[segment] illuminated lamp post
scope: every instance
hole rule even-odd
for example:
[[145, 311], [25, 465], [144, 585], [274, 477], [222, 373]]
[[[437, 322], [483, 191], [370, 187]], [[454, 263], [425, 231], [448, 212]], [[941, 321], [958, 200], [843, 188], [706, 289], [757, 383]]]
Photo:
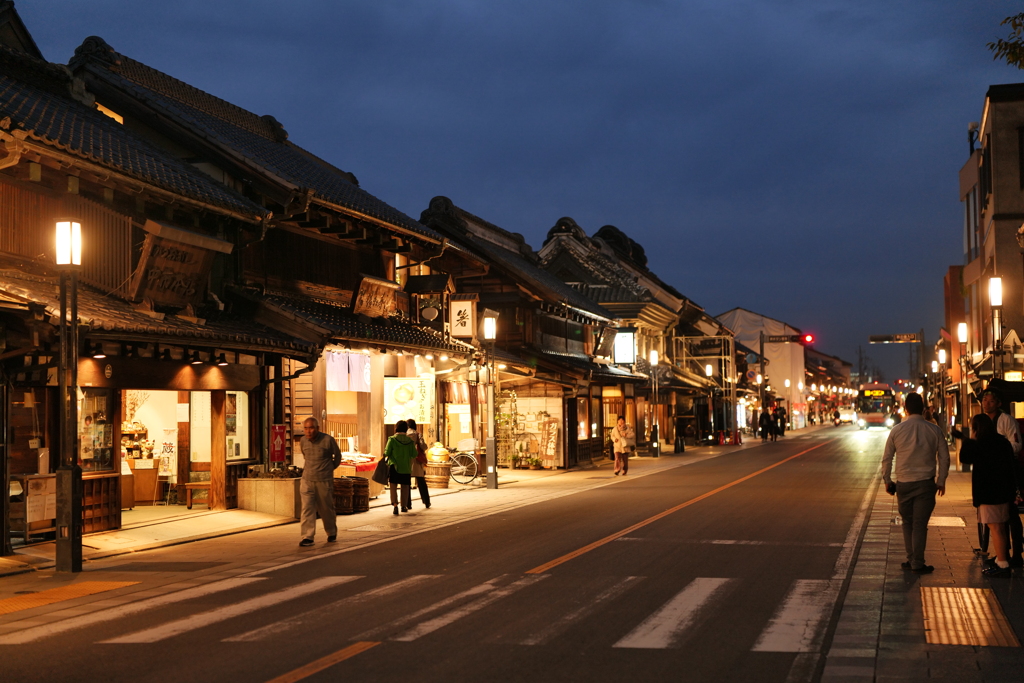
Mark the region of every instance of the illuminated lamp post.
[[992, 309], [993, 341], [993, 373], [996, 378], [1002, 378], [1002, 369], [1003, 365], [1002, 358], [1003, 353], [1002, 344], [1002, 285], [1000, 277], [992, 277], [989, 281], [989, 289], [990, 305]]
[[960, 422], [962, 431], [968, 432], [968, 422], [969, 404], [967, 374], [967, 350], [968, 330], [966, 321], [958, 323], [957, 334], [960, 345], [961, 389], [961, 409]]
[[652, 393], [652, 429], [651, 431], [652, 453], [654, 457], [659, 457], [660, 453], [660, 437], [658, 413], [658, 378], [657, 373], [659, 361], [659, 352], [655, 349], [651, 349], [649, 358], [651, 369]]
[[[712, 386], [709, 397], [709, 423], [712, 441], [714, 438], [715, 430], [714, 425], [714, 408], [713, 404], [714, 398], [714, 387]], [[713, 366], [710, 364], [706, 364], [705, 369], [705, 375], [710, 381], [713, 377]]]
[[487, 423], [486, 456], [487, 460], [486, 481], [487, 489], [498, 489], [497, 457], [494, 384], [494, 346], [497, 334], [497, 324], [498, 312], [486, 308], [483, 314], [483, 338], [486, 351], [485, 365], [487, 365], [487, 385], [486, 389], [487, 411]]
[[[81, 266], [82, 239], [80, 222], [72, 220], [58, 220], [56, 224], [56, 245], [55, 264], [59, 272], [59, 295], [60, 305], [58, 383], [59, 399], [59, 449], [60, 463], [56, 476], [57, 501], [56, 510], [56, 570], [62, 573], [76, 573], [82, 571], [83, 486], [81, 469], [77, 461], [78, 446], [77, 442], [78, 316], [77, 306], [78, 272]], [[68, 322], [68, 287], [70, 279], [70, 326]]]
[[947, 406], [946, 397], [946, 370], [947, 354], [946, 349], [940, 348], [938, 352], [938, 357], [940, 384], [940, 411], [944, 418], [943, 432], [949, 428], [948, 417], [945, 410]]

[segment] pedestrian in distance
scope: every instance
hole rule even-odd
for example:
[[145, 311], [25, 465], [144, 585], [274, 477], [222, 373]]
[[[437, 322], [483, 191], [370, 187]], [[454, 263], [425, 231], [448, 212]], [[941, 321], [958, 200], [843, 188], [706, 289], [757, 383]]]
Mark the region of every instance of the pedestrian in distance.
[[774, 422], [772, 417], [768, 412], [767, 407], [763, 407], [759, 419], [758, 424], [763, 444], [768, 441], [770, 436], [774, 442], [773, 432]]
[[777, 407], [776, 426], [776, 432], [779, 437], [783, 437], [785, 434], [788, 414], [784, 406], [780, 405]]
[[[907, 418], [892, 428], [886, 442], [881, 464], [886, 490], [890, 495], [896, 495], [901, 518], [907, 561], [902, 563], [902, 568], [922, 575], [934, 571], [934, 567], [924, 563], [928, 521], [935, 506], [936, 495], [944, 496], [949, 467], [949, 454], [945, 439], [940, 429], [923, 418], [924, 399], [917, 392], [908, 394], [905, 400]], [[896, 482], [891, 479], [895, 461]]]
[[[415, 420], [410, 418], [406, 420], [408, 428], [407, 435], [414, 440], [417, 451], [417, 456], [413, 465], [413, 473], [420, 496], [425, 508], [429, 509], [431, 505], [430, 497], [425, 474], [424, 467], [426, 463], [426, 449], [421, 435], [418, 430]], [[407, 507], [411, 508], [411, 498]]]
[[315, 418], [309, 417], [303, 423], [304, 436], [300, 440], [300, 448], [305, 461], [300, 485], [301, 508], [300, 527], [300, 546], [305, 547], [314, 545], [317, 513], [322, 520], [328, 543], [336, 542], [337, 530], [333, 491], [333, 472], [341, 463], [341, 452], [336, 440], [330, 435], [319, 431], [319, 422]]
[[977, 508], [979, 524], [987, 524], [995, 554], [994, 564], [981, 571], [986, 576], [1007, 578], [1011, 576], [1008, 527], [1011, 505], [1016, 506], [1017, 488], [1014, 453], [1010, 442], [996, 431], [995, 424], [989, 416], [985, 413], [973, 416], [971, 423], [972, 438], [964, 438], [962, 432], [954, 431], [954, 437], [963, 438], [960, 454], [960, 462], [972, 464], [972, 491], [973, 505]]
[[[415, 443], [408, 434], [408, 424], [406, 420], [399, 420], [395, 426], [395, 433], [388, 440], [385, 447], [383, 457], [389, 464], [390, 501], [393, 507], [393, 515], [399, 515], [399, 508], [403, 512], [407, 512], [411, 502], [411, 478], [412, 464], [418, 454]], [[399, 502], [398, 493], [399, 486], [401, 491], [401, 499]]]
[[[1017, 421], [1002, 409], [1003, 403], [1001, 395], [993, 389], [986, 389], [981, 395], [981, 407], [983, 412], [994, 422], [997, 433], [1006, 438], [1012, 448], [1016, 465], [1015, 469], [1017, 478], [1021, 480], [1022, 474], [1020, 461], [1024, 447], [1024, 442]], [[1010, 566], [1014, 568], [1024, 567], [1024, 527], [1017, 506], [1013, 505], [1009, 509], [1009, 529], [1011, 549]]]
[[633, 427], [627, 424], [623, 416], [618, 416], [616, 425], [611, 431], [611, 437], [615, 459], [614, 466], [614, 476], [621, 474], [625, 476], [628, 472], [629, 458], [636, 448], [636, 436]]

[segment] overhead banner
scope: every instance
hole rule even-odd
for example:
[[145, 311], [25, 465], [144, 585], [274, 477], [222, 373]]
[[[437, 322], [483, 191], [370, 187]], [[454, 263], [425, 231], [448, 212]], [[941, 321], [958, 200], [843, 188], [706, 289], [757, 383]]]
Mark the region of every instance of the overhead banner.
[[384, 418], [387, 423], [393, 424], [399, 420], [414, 419], [418, 426], [423, 426], [425, 430], [433, 428], [434, 423], [435, 393], [435, 380], [431, 378], [384, 378]]

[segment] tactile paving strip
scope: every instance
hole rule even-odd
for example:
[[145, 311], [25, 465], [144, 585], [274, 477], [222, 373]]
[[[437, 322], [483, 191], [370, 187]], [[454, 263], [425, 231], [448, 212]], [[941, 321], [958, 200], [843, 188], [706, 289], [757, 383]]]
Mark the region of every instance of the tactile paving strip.
[[1007, 647], [1020, 647], [1020, 644], [995, 595], [991, 589], [947, 587], [920, 587], [927, 644], [938, 644]]
[[0, 600], [0, 615], [7, 614], [99, 593], [137, 584], [137, 581], [117, 582], [87, 581], [24, 595], [20, 595]]

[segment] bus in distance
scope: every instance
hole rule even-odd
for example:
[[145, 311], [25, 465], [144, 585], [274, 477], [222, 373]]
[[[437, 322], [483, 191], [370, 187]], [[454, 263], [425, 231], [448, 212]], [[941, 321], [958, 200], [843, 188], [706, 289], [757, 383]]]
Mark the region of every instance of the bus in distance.
[[891, 385], [880, 383], [869, 383], [861, 386], [858, 396], [856, 408], [856, 421], [861, 430], [871, 427], [880, 427], [891, 428], [895, 421], [893, 415], [895, 408], [895, 395]]

